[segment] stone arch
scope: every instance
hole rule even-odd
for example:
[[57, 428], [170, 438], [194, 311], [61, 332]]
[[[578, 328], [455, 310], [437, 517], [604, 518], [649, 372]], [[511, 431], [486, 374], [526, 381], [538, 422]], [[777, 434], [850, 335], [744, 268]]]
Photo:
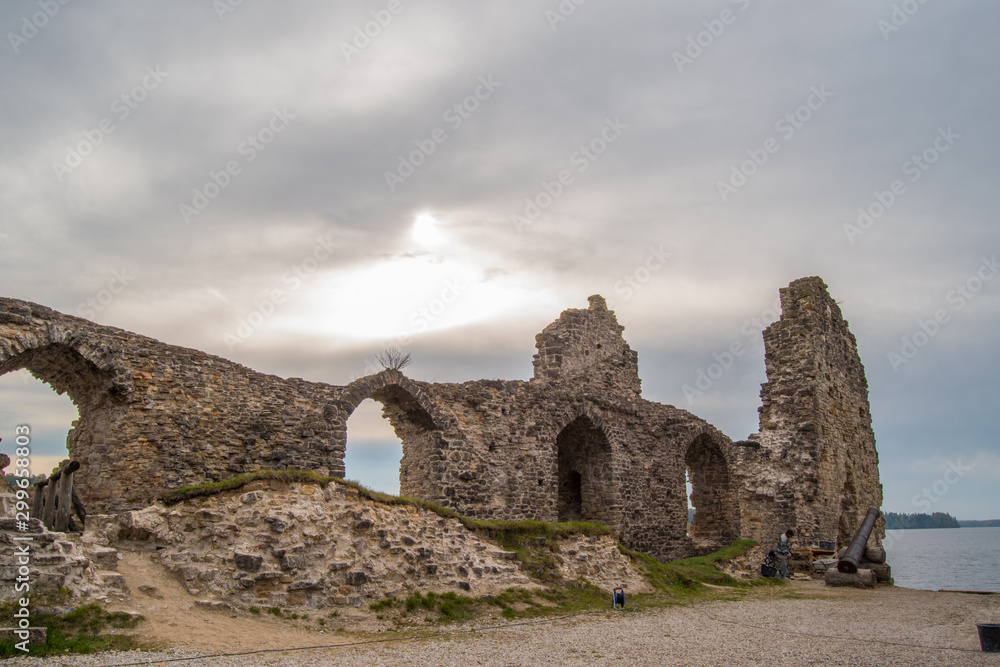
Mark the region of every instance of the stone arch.
[[[383, 414], [402, 443], [403, 454], [400, 464], [400, 495], [426, 498], [434, 495], [431, 486], [432, 475], [431, 464], [440, 457], [439, 452], [443, 445], [440, 425], [446, 423], [438, 413], [430, 399], [419, 386], [394, 369], [358, 379], [346, 387], [341, 400], [343, 412], [343, 441], [346, 448], [346, 420], [363, 400], [370, 398], [381, 404]], [[343, 477], [344, 473], [343, 455], [345, 451], [341, 450], [339, 465], [334, 466], [333, 474]]]
[[562, 419], [555, 438], [556, 452], [556, 512], [558, 521], [594, 521], [613, 527], [618, 525], [619, 506], [616, 477], [614, 473], [614, 452], [613, 441], [603, 420], [587, 405], [577, 407]]
[[22, 331], [0, 336], [0, 375], [25, 368], [34, 377], [47, 384], [58, 394], [66, 394], [78, 410], [78, 416], [68, 434], [66, 445], [70, 458], [80, 461], [82, 468], [75, 478], [77, 487], [84, 500], [88, 499], [88, 490], [100, 481], [102, 469], [113, 455], [105, 440], [112, 427], [128, 410], [128, 402], [132, 389], [131, 374], [118, 353], [106, 346], [86, 340], [86, 333], [78, 333], [62, 328], [51, 327], [41, 331]]
[[696, 511], [687, 532], [694, 545], [699, 549], [713, 550], [729, 544], [739, 536], [738, 514], [734, 497], [730, 467], [720, 442], [708, 432], [702, 432], [691, 440], [684, 453], [684, 463], [692, 486], [691, 503]]

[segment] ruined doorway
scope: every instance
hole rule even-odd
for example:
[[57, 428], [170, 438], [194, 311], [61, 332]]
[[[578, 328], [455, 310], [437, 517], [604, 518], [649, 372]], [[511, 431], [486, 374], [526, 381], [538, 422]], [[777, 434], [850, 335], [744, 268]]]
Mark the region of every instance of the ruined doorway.
[[[387, 431], [381, 430], [381, 441], [385, 450], [396, 445], [402, 456], [394, 460], [398, 462], [398, 485], [392, 488], [401, 495], [417, 497], [429, 497], [432, 477], [429, 465], [439, 445], [440, 432], [430, 414], [410, 392], [394, 383], [372, 390], [368, 396], [372, 401], [367, 409], [369, 418], [381, 408], [382, 415], [390, 426], [397, 445], [389, 437]], [[395, 465], [387, 462], [389, 457], [379, 457], [382, 468], [378, 477], [383, 480], [387, 479]], [[348, 462], [348, 454], [345, 458], [345, 466]], [[353, 440], [348, 432], [348, 439]], [[380, 429], [374, 429], [377, 434]]]
[[0, 376], [0, 437], [3, 441], [0, 450], [9, 455], [11, 463], [4, 472], [9, 475], [15, 471], [14, 460], [14, 450], [16, 437], [15, 428], [22, 425], [27, 427], [30, 441], [30, 471], [32, 476], [47, 475], [63, 460], [69, 458], [67, 440], [79, 415], [76, 405], [65, 395], [59, 396], [52, 387], [34, 377], [25, 369], [19, 369]]
[[693, 513], [686, 533], [699, 548], [716, 549], [731, 543], [738, 535], [737, 518], [726, 460], [719, 446], [707, 435], [700, 435], [689, 445], [685, 457], [687, 481], [690, 486], [689, 505]]
[[347, 422], [346, 429], [347, 440], [344, 461], [345, 473], [343, 478], [358, 482], [369, 489], [397, 496], [400, 490], [400, 464], [403, 452], [403, 444], [383, 414], [383, 406], [372, 399], [365, 399], [354, 410]]
[[611, 446], [604, 434], [587, 416], [581, 416], [568, 424], [557, 436], [558, 476], [557, 521], [593, 521], [613, 525], [615, 498], [611, 461]]
[[[82, 467], [74, 477], [74, 485], [85, 504], [102, 471], [117, 454], [109, 449], [104, 439], [113, 424], [129, 409], [114, 369], [101, 369], [74, 347], [60, 343], [51, 343], [26, 350], [0, 363], [0, 375], [5, 377], [4, 393], [13, 392], [16, 396], [14, 404], [5, 401], [1, 404], [6, 410], [4, 421], [13, 425], [28, 423], [32, 432], [31, 472], [47, 474], [63, 459], [69, 458], [80, 461]], [[25, 407], [38, 416], [23, 414], [17, 406], [30, 406], [33, 400], [38, 408]], [[0, 433], [6, 445], [15, 441], [5, 433]], [[49, 389], [60, 397], [53, 397]]]

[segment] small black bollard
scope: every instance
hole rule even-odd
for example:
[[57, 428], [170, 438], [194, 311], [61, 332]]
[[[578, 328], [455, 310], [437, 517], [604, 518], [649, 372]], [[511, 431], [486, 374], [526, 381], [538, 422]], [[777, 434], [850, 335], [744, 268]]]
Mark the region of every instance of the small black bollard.
[[624, 589], [620, 587], [613, 588], [613, 609], [624, 609], [625, 603]]

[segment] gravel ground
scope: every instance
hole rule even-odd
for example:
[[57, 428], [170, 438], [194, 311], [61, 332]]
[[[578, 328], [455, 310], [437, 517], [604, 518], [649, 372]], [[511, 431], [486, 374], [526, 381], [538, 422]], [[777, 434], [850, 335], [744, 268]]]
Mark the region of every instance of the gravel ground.
[[[199, 654], [177, 651], [158, 653], [116, 653], [48, 659], [15, 658], [6, 664], [83, 666], [122, 665], [128, 663], [233, 667], [255, 665], [342, 665], [441, 666], [630, 665], [980, 665], [1000, 665], [1000, 654], [981, 653], [975, 622], [1000, 622], [1000, 595], [982, 596], [883, 588], [873, 591], [825, 589], [820, 582], [795, 582], [790, 592], [729, 602], [715, 602], [639, 612], [601, 612], [494, 628], [445, 628], [435, 638], [384, 642], [360, 646], [231, 657], [213, 657], [185, 660]], [[350, 637], [317, 636], [317, 643], [349, 643]], [[788, 594], [806, 596], [802, 599], [789, 599]]]

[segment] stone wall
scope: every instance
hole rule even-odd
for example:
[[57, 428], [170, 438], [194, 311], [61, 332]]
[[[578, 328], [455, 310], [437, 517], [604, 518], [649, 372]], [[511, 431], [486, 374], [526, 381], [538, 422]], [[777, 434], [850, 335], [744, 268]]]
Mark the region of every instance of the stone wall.
[[[496, 594], [512, 586], [539, 586], [523, 571], [514, 554], [464, 527], [460, 521], [408, 505], [389, 505], [362, 498], [356, 490], [336, 484], [291, 483], [258, 480], [240, 489], [170, 505], [155, 504], [142, 510], [97, 518], [88, 531], [95, 541], [121, 549], [144, 550], [175, 575], [192, 595], [217, 598], [238, 605], [311, 607], [363, 606], [387, 596], [405, 596], [410, 591], [465, 591], [475, 595]], [[557, 567], [552, 575], [574, 582], [581, 577], [600, 588], [625, 585], [632, 593], [650, 590], [645, 579], [609, 536], [589, 538], [580, 536], [559, 541], [552, 555]]]
[[0, 374], [23, 368], [71, 399], [80, 413], [66, 443], [71, 457], [82, 462], [82, 472], [73, 479], [88, 509], [102, 511], [143, 506], [164, 489], [230, 477], [240, 472], [263, 468], [300, 468], [332, 472], [342, 461], [343, 446], [337, 449], [333, 425], [324, 414], [340, 394], [332, 386], [295, 379], [287, 380], [255, 372], [233, 362], [193, 350], [164, 344], [150, 338], [62, 314], [36, 304], [0, 298]]
[[[835, 541], [841, 546], [848, 544], [870, 507], [881, 508], [882, 495], [866, 378], [854, 337], [836, 302], [831, 298], [823, 281], [817, 277], [802, 279], [781, 290], [782, 318], [764, 331], [767, 382], [761, 386], [760, 431], [739, 447], [741, 465], [754, 473], [744, 477], [741, 533], [770, 544], [787, 528], [797, 529], [796, 541], [806, 544], [813, 540]], [[885, 531], [881, 518], [873, 534], [873, 543], [880, 543]]]
[[[302, 469], [343, 476], [347, 420], [361, 400], [375, 398], [403, 443], [400, 477], [402, 494], [426, 498], [476, 518], [600, 521], [630, 546], [665, 559], [713, 549], [741, 536], [769, 541], [787, 526], [799, 527], [803, 539], [832, 539], [852, 530], [871, 502], [878, 507], [881, 498], [865, 380], [852, 335], [821, 280], [808, 277], [782, 290], [783, 318], [765, 332], [768, 380], [762, 389], [761, 432], [737, 444], [694, 414], [641, 398], [636, 354], [623, 339], [623, 328], [600, 296], [592, 296], [586, 309], [568, 309], [536, 337], [535, 374], [530, 381], [479, 380], [462, 383], [425, 383], [389, 369], [342, 387], [260, 374], [227, 360], [94, 323], [15, 299], [0, 299], [0, 374], [22, 367], [71, 397], [81, 413], [69, 437], [69, 453], [84, 465], [75, 480], [91, 512], [139, 509], [166, 489], [201, 483], [261, 468]], [[695, 521], [688, 527], [685, 474], [692, 480]]]

